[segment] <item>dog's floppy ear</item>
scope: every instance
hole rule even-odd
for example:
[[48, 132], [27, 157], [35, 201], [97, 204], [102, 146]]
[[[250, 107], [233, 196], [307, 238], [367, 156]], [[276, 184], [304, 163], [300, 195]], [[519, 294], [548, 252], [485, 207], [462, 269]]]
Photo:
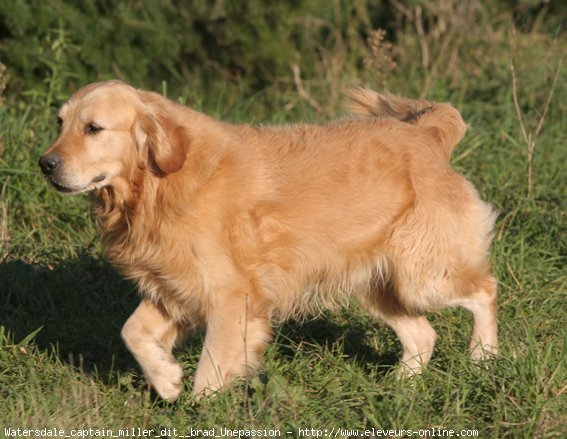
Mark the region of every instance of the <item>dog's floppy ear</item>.
[[150, 159], [162, 173], [173, 173], [179, 171], [182, 167], [185, 161], [189, 145], [189, 137], [184, 127], [176, 124], [166, 117], [159, 113], [153, 114], [150, 112], [142, 112], [138, 117], [136, 129], [136, 139], [140, 146], [145, 145]]

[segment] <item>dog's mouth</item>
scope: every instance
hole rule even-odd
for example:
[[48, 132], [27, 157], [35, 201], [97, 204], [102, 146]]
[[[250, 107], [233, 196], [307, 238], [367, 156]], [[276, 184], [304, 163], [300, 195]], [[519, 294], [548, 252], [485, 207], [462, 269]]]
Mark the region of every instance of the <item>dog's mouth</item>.
[[61, 181], [56, 179], [52, 176], [47, 176], [45, 177], [52, 186], [58, 191], [67, 195], [72, 195], [93, 190], [102, 187], [101, 183], [105, 181], [108, 175], [105, 174], [100, 174], [91, 180], [87, 185], [78, 187], [76, 186], [69, 185]]

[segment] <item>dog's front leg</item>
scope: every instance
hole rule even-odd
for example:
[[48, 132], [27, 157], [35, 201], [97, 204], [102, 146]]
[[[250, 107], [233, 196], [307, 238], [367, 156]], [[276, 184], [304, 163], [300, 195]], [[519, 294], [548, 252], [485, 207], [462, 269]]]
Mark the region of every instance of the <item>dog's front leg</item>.
[[207, 327], [204, 345], [200, 360], [196, 371], [194, 383], [194, 392], [198, 394], [208, 394], [231, 382], [235, 377], [247, 375], [261, 364], [261, 357], [267, 344], [271, 338], [271, 329], [268, 317], [254, 309], [247, 295], [234, 294], [235, 295], [216, 304], [212, 309], [211, 315], [207, 319]]
[[162, 310], [148, 300], [143, 300], [127, 321], [122, 330], [122, 335], [124, 342], [139, 364], [146, 378], [162, 399], [171, 401], [176, 399], [181, 393], [183, 373], [181, 366], [176, 362], [172, 354], [172, 350], [177, 339], [181, 332], [181, 328]]

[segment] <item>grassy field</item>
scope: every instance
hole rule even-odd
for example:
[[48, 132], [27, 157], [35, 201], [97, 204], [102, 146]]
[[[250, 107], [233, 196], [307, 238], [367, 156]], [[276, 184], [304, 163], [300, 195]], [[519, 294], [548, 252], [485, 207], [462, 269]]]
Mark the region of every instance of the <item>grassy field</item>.
[[[361, 313], [355, 305], [336, 315], [325, 315], [301, 325], [293, 322], [276, 329], [276, 342], [267, 350], [264, 370], [211, 398], [196, 401], [189, 392], [202, 341], [198, 335], [176, 352], [186, 371], [186, 390], [175, 404], [165, 404], [148, 391], [137, 366], [119, 339], [120, 328], [138, 302], [136, 290], [104, 262], [89, 211], [88, 196], [63, 197], [45, 184], [35, 163], [56, 134], [55, 116], [48, 90], [36, 88], [31, 100], [0, 104], [0, 402], [0, 438], [6, 434], [4, 428], [116, 429], [131, 427], [189, 434], [191, 428], [274, 429], [297, 436], [300, 428], [329, 429], [427, 429], [479, 430], [479, 437], [565, 437], [567, 408], [565, 226], [566, 174], [567, 82], [559, 61], [567, 47], [564, 40], [533, 32], [510, 43], [491, 45], [488, 36], [476, 37], [487, 55], [475, 58], [465, 51], [469, 64], [450, 65], [449, 77], [443, 77], [444, 59], [411, 82], [412, 70], [408, 68], [387, 83], [392, 92], [453, 100], [472, 127], [453, 155], [453, 166], [468, 177], [500, 212], [493, 247], [493, 264], [499, 280], [499, 331], [502, 353], [496, 361], [480, 366], [469, 363], [467, 349], [472, 318], [463, 310], [449, 310], [428, 316], [440, 337], [431, 363], [420, 378], [399, 382], [394, 375], [401, 349], [392, 331]], [[311, 84], [312, 95], [289, 93], [280, 97], [270, 112], [262, 94], [229, 101], [221, 92], [215, 102], [201, 103], [197, 94], [178, 96], [206, 112], [230, 121], [268, 123], [326, 119], [342, 116], [334, 102], [325, 105], [325, 92], [315, 93], [320, 80]], [[447, 50], [430, 39], [430, 55]], [[528, 140], [533, 141], [533, 154], [529, 153]], [[528, 176], [528, 162], [532, 169], [531, 185]], [[514, 76], [508, 59], [514, 62]]]

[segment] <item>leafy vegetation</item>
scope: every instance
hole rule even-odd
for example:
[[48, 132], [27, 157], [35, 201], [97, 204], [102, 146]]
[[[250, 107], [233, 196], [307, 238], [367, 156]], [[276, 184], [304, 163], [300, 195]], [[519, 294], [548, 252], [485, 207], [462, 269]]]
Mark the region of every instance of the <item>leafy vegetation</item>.
[[[392, 1], [179, 2], [37, 1], [0, 2], [0, 89], [0, 401], [0, 427], [19, 428], [177, 428], [182, 435], [192, 428], [273, 428], [296, 433], [298, 428], [425, 428], [478, 429], [481, 437], [564, 437], [566, 400], [565, 220], [566, 179], [564, 138], [567, 127], [567, 88], [562, 61], [567, 50], [562, 2], [506, 1]], [[70, 92], [87, 82], [116, 76], [139, 86], [159, 91], [216, 117], [235, 122], [281, 123], [342, 117], [341, 98], [344, 87], [363, 83], [404, 95], [452, 101], [472, 127], [453, 155], [453, 165], [475, 183], [482, 195], [500, 210], [493, 248], [494, 267], [500, 282], [499, 310], [501, 357], [481, 367], [469, 363], [466, 350], [472, 320], [463, 310], [448, 310], [430, 316], [440, 338], [432, 362], [420, 379], [399, 382], [394, 375], [401, 348], [392, 332], [363, 314], [355, 305], [337, 315], [326, 315], [302, 325], [290, 322], [277, 330], [276, 340], [265, 355], [265, 370], [212, 398], [194, 401], [189, 378], [194, 371], [201, 344], [200, 335], [177, 351], [187, 374], [186, 390], [175, 404], [164, 404], [147, 391], [136, 365], [119, 338], [120, 327], [137, 304], [136, 291], [103, 260], [86, 196], [64, 197], [47, 186], [37, 170], [37, 158], [55, 137], [55, 110]]]

